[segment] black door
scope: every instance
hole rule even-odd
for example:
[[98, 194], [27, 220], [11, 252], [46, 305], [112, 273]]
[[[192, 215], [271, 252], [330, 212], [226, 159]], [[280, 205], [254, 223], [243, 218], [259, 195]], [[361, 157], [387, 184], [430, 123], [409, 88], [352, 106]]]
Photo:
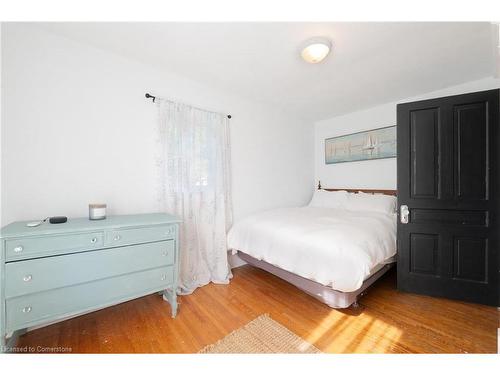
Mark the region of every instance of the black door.
[[[500, 306], [499, 289], [499, 223], [498, 216], [500, 200], [499, 159], [499, 90], [479, 92], [397, 105], [397, 156], [399, 217], [398, 226], [398, 290]], [[404, 206], [408, 207], [408, 223], [402, 223], [405, 218]]]

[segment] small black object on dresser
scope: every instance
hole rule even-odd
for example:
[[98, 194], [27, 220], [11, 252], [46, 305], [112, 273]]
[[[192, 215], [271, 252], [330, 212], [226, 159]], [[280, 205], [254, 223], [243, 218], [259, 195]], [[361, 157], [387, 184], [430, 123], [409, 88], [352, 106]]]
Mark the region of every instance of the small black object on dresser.
[[67, 217], [63, 216], [54, 216], [49, 218], [49, 223], [54, 224], [59, 224], [67, 222]]

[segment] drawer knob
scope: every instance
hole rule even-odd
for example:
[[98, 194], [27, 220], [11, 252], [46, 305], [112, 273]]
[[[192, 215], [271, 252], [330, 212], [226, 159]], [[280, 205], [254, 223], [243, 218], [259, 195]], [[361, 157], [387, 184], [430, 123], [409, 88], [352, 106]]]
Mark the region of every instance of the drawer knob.
[[21, 246], [17, 246], [13, 249], [14, 251], [14, 252], [18, 253], [23, 251], [24, 250], [23, 246], [19, 245]]
[[95, 237], [91, 239], [91, 243], [96, 243], [97, 241], [97, 237], [96, 239]]
[[166, 275], [162, 275], [161, 277], [161, 281], [167, 280], [166, 279]]
[[116, 241], [120, 240], [121, 236], [120, 238], [120, 235], [115, 235], [114, 240]]
[[168, 251], [164, 251], [166, 252], [163, 252], [163, 256], [168, 256]]
[[32, 311], [32, 307], [31, 306], [27, 306], [22, 309], [23, 313], [28, 313]]
[[30, 282], [32, 279], [32, 275], [30, 274], [31, 275], [26, 275], [23, 277], [23, 281], [26, 282]]

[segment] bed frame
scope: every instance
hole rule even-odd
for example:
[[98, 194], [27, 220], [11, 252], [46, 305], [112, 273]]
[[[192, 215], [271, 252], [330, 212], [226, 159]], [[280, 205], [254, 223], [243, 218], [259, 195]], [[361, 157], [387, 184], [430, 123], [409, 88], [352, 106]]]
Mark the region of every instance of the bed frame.
[[[264, 270], [290, 283], [306, 293], [333, 308], [346, 308], [350, 306], [356, 308], [359, 306], [358, 301], [366, 292], [371, 285], [395, 265], [395, 258], [389, 263], [384, 265], [364, 281], [361, 287], [355, 291], [351, 292], [342, 292], [308, 279], [302, 277], [261, 260], [256, 259], [243, 252], [238, 251], [238, 256], [243, 260], [251, 265]], [[348, 189], [330, 188], [326, 189], [321, 187], [320, 181], [318, 184], [318, 190], [336, 191], [361, 192], [375, 194], [397, 195], [397, 190], [360, 189]]]
[[362, 193], [373, 194], [382, 194], [396, 196], [397, 194], [397, 190], [393, 190], [373, 189], [365, 189], [359, 188], [361, 189], [345, 188], [322, 188], [321, 183], [319, 180], [317, 188], [318, 190], [335, 191], [345, 191], [353, 193], [364, 192]]

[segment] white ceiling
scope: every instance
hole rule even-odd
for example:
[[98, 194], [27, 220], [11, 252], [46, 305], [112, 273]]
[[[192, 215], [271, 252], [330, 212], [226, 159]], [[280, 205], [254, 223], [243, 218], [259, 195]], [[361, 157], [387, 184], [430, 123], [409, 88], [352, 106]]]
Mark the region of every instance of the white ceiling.
[[[493, 29], [489, 23], [44, 23], [40, 26], [62, 35], [177, 73], [215, 88], [250, 99], [280, 107], [307, 120], [314, 121], [443, 88], [449, 86], [493, 75], [495, 67]], [[305, 63], [299, 56], [299, 47], [303, 41], [314, 36], [327, 36], [333, 41], [333, 52], [323, 63], [314, 65]]]

